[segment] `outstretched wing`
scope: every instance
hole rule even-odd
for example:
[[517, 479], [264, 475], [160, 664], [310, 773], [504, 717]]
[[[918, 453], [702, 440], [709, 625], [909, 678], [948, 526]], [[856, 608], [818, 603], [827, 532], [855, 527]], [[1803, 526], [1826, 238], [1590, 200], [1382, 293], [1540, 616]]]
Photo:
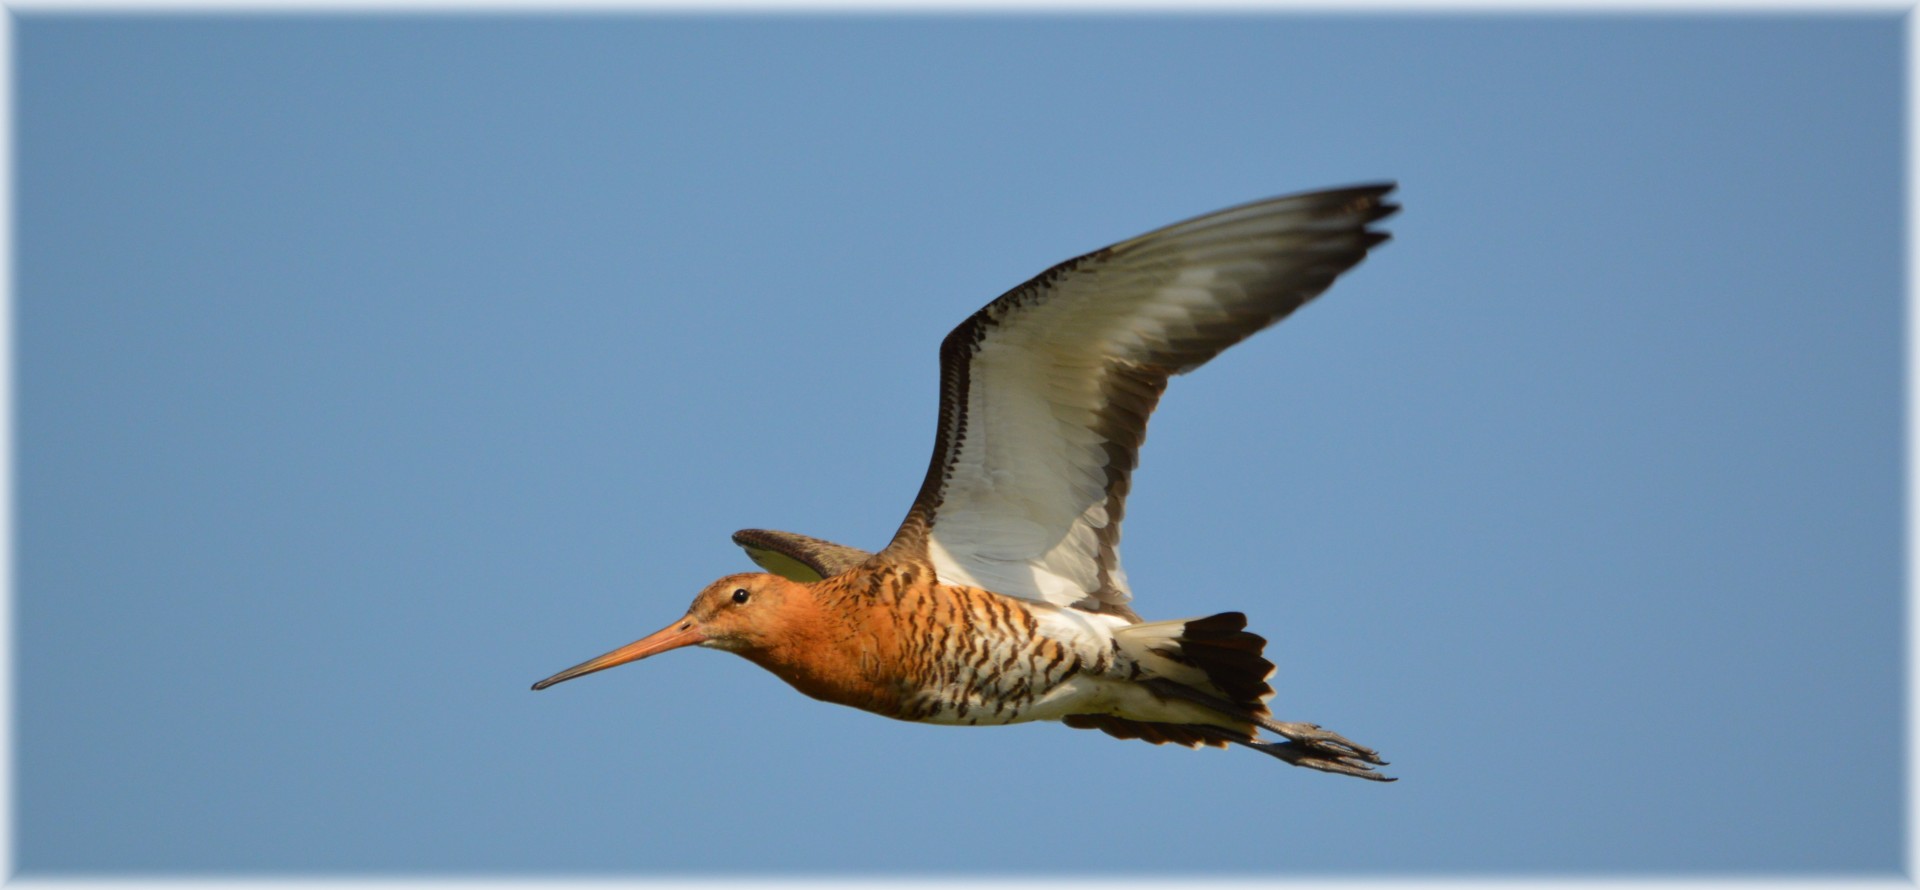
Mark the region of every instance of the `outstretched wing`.
[[927, 559], [944, 582], [1132, 618], [1130, 594], [1117, 550], [1126, 495], [1147, 422], [1171, 375], [1190, 371], [1313, 299], [1388, 236], [1368, 226], [1398, 209], [1384, 199], [1394, 185], [1378, 184], [1274, 198], [1191, 219], [1060, 264], [990, 303], [951, 332], [941, 346], [941, 407], [932, 464], [912, 508], [885, 552], [893, 559]]
[[757, 529], [745, 529], [733, 533], [732, 541], [742, 547], [753, 561], [768, 571], [795, 581], [812, 582], [839, 574], [860, 564], [873, 555], [866, 551], [795, 533]]

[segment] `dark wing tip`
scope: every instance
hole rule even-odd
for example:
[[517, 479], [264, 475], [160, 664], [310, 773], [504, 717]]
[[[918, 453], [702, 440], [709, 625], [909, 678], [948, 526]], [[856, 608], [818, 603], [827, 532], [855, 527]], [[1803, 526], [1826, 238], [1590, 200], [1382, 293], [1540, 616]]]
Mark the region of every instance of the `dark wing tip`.
[[1377, 183], [1327, 189], [1294, 196], [1301, 198], [1319, 198], [1323, 204], [1336, 212], [1349, 213], [1360, 213], [1364, 222], [1369, 223], [1397, 213], [1401, 205], [1384, 199], [1398, 187], [1396, 182], [1386, 181]]
[[1390, 233], [1369, 228], [1375, 223], [1397, 214], [1401, 209], [1401, 205], [1383, 199], [1398, 187], [1395, 181], [1380, 182], [1326, 190], [1303, 196], [1321, 198], [1329, 216], [1340, 218], [1360, 231], [1362, 251], [1369, 250], [1391, 239]]
[[1317, 208], [1324, 208], [1331, 216], [1359, 215], [1361, 224], [1371, 223], [1392, 215], [1400, 210], [1399, 204], [1386, 200], [1387, 196], [1399, 187], [1396, 181], [1383, 181], [1293, 194], [1276, 200], [1311, 200]]

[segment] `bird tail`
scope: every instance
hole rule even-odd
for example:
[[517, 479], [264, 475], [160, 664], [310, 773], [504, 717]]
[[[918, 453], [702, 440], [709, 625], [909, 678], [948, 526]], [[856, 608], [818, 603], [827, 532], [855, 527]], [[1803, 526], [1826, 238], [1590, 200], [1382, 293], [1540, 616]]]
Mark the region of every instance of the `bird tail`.
[[[1383, 762], [1375, 751], [1313, 724], [1274, 722], [1266, 703], [1274, 693], [1266, 681], [1276, 668], [1262, 655], [1266, 639], [1246, 631], [1243, 613], [1229, 612], [1202, 618], [1130, 625], [1114, 630], [1115, 644], [1142, 669], [1138, 682], [1163, 701], [1180, 701], [1206, 709], [1224, 720], [1179, 723], [1132, 719], [1111, 714], [1072, 714], [1060, 719], [1070, 727], [1100, 730], [1121, 739], [1141, 739], [1154, 744], [1173, 743], [1190, 747], [1243, 745], [1294, 765], [1378, 781], [1394, 781], [1372, 770]], [[1264, 729], [1284, 737], [1284, 742], [1264, 742], [1256, 736]]]
[[1262, 655], [1266, 639], [1245, 630], [1246, 618], [1241, 612], [1227, 612], [1203, 618], [1134, 624], [1115, 630], [1117, 644], [1156, 677], [1188, 686], [1226, 702], [1256, 717], [1268, 714], [1267, 700], [1274, 694], [1267, 681], [1276, 667]]
[[1207, 708], [1224, 722], [1215, 726], [1147, 721], [1106, 714], [1076, 714], [1062, 718], [1062, 723], [1075, 728], [1096, 729], [1121, 739], [1140, 739], [1156, 744], [1226, 747], [1230, 741], [1251, 740], [1268, 712], [1266, 701], [1274, 693], [1266, 681], [1275, 667], [1261, 655], [1266, 639], [1245, 631], [1246, 620], [1243, 613], [1229, 612], [1202, 618], [1140, 623], [1114, 629], [1114, 644], [1140, 668], [1140, 681], [1164, 699], [1178, 699]]

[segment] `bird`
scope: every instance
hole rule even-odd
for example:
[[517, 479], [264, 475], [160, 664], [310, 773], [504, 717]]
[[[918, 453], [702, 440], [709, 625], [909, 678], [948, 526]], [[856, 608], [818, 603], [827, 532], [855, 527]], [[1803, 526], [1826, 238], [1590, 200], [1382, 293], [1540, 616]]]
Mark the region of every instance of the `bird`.
[[930, 469], [891, 541], [872, 552], [805, 535], [762, 529], [738, 530], [732, 539], [762, 571], [727, 575], [701, 589], [684, 615], [651, 635], [540, 680], [534, 690], [683, 647], [706, 647], [744, 656], [809, 697], [907, 721], [946, 725], [996, 725], [1046, 720], [1158, 745], [1253, 749], [1297, 767], [1385, 782], [1379, 753], [1313, 723], [1277, 721], [1270, 713], [1272, 665], [1242, 612], [1146, 622], [1137, 614], [1119, 550], [1125, 503], [1150, 415], [1170, 382], [1310, 302], [1390, 236], [1373, 225], [1397, 211], [1391, 181], [1285, 195], [1198, 216], [1057, 264], [989, 303], [952, 330], [941, 342], [938, 421]]

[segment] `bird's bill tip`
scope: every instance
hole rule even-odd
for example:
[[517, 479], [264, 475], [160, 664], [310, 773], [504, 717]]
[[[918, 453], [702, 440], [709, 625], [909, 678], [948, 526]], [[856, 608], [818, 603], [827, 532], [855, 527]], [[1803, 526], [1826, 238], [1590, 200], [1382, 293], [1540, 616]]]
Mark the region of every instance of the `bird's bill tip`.
[[675, 649], [704, 642], [707, 638], [696, 623], [690, 618], [684, 618], [661, 630], [627, 645], [560, 672], [534, 684], [531, 689], [538, 691], [561, 682]]

